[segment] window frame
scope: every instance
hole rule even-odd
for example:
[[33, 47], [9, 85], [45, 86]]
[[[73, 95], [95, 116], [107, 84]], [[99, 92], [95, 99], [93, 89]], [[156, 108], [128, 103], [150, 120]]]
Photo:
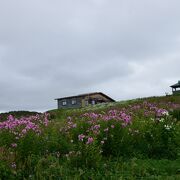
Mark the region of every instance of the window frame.
[[67, 105], [67, 101], [65, 100], [62, 101], [62, 106], [66, 106]]
[[92, 105], [95, 105], [96, 103], [95, 99], [94, 101], [93, 99], [91, 102]]
[[77, 104], [77, 100], [76, 99], [72, 99], [71, 102], [72, 106], [73, 105]]

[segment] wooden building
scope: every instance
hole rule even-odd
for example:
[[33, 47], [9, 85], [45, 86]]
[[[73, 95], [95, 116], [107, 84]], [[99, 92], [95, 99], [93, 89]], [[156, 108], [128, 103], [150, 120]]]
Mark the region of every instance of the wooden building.
[[72, 96], [60, 98], [54, 99], [57, 100], [58, 108], [58, 109], [63, 108], [77, 108], [84, 107], [89, 105], [93, 105], [101, 103], [115, 102], [115, 100], [113, 99], [101, 92], [95, 92], [93, 93], [83, 94], [75, 96]]
[[178, 83], [175, 84], [170, 86], [172, 89], [173, 96], [174, 95], [180, 95], [180, 81], [179, 79]]

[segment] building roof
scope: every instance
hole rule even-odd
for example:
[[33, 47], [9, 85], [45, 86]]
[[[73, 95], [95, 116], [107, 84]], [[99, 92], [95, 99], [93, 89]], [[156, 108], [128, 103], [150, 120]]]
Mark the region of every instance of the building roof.
[[178, 83], [175, 84], [170, 86], [170, 87], [175, 88], [176, 88], [180, 87], [180, 81], [179, 79]]
[[57, 98], [54, 100], [58, 100], [69, 99], [73, 98], [82, 97], [89, 96], [99, 94], [114, 102], [116, 101], [113, 99], [101, 92], [92, 92], [94, 93], [89, 93], [77, 95], [75, 96], [70, 96], [61, 98]]

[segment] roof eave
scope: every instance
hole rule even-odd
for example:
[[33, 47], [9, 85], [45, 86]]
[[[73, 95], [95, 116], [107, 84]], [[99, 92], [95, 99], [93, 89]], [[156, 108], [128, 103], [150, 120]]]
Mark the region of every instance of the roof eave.
[[87, 94], [89, 93], [75, 96], [72, 96], [60, 98], [56, 98], [55, 100], [60, 100], [73, 98], [80, 97], [82, 97], [95, 94], [102, 94], [100, 95], [104, 96], [113, 102], [117, 102], [116, 101], [105, 94], [101, 92], [93, 92], [95, 93], [91, 93]]
[[172, 88], [176, 88], [180, 87], [180, 84], [176, 84], [169, 86]]

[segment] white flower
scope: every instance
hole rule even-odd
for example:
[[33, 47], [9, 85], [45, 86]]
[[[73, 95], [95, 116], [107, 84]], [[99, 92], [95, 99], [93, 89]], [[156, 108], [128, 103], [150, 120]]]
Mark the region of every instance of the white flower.
[[165, 110], [161, 113], [164, 115], [168, 116], [169, 115], [168, 111]]
[[164, 125], [164, 126], [166, 130], [169, 130], [173, 127], [169, 125], [168, 125]]
[[158, 121], [163, 122], [164, 120], [164, 118], [162, 118]]

